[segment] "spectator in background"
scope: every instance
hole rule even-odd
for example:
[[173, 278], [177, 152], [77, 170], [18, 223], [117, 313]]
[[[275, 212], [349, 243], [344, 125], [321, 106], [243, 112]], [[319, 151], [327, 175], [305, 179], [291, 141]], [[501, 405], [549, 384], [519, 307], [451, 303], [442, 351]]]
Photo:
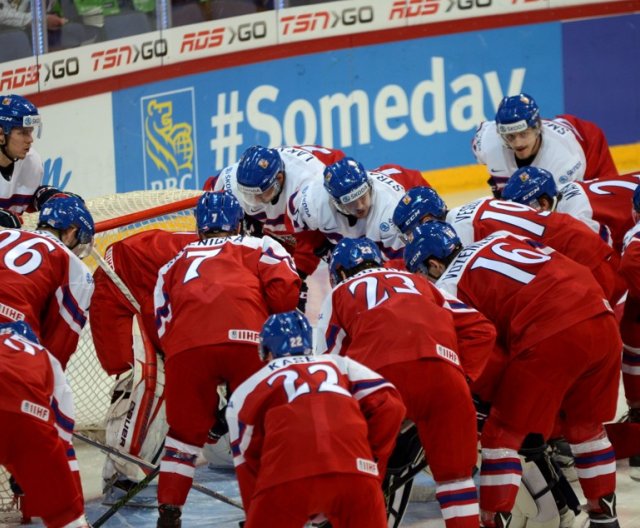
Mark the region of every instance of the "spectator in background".
[[[32, 19], [32, 15], [30, 7], [32, 0], [0, 0], [0, 28], [3, 26], [21, 29], [26, 29], [31, 23]], [[57, 31], [69, 21], [62, 16], [60, 11], [47, 11], [47, 29], [51, 31]]]

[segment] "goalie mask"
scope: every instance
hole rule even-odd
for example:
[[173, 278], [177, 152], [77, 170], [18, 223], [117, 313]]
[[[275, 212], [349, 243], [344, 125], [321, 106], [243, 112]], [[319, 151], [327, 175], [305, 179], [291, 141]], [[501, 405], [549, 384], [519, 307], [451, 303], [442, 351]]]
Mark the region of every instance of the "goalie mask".
[[265, 322], [259, 336], [259, 356], [265, 362], [269, 353], [274, 358], [301, 355], [312, 355], [312, 328], [307, 318], [298, 311], [291, 311], [272, 315]]

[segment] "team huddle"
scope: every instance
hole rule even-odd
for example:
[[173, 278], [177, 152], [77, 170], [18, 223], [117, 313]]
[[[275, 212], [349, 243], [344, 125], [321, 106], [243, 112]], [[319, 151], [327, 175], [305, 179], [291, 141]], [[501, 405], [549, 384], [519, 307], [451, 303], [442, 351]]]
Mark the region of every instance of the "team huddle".
[[[74, 401], [63, 373], [89, 315], [97, 358], [107, 374], [117, 376], [107, 423], [107, 443], [159, 466], [157, 527], [179, 527], [199, 454], [228, 440], [246, 516], [244, 528], [322, 526], [354, 528], [400, 526], [414, 475], [427, 463], [436, 483], [436, 496], [446, 528], [569, 528], [578, 514], [589, 528], [616, 528], [616, 452], [630, 457], [632, 476], [640, 480], [640, 445], [618, 434], [609, 438], [605, 424], [614, 420], [621, 372], [628, 407], [628, 426], [640, 422], [640, 296], [634, 280], [640, 269], [640, 174], [618, 175], [601, 129], [572, 115], [543, 120], [532, 96], [521, 94], [503, 98], [494, 120], [480, 124], [471, 146], [478, 161], [488, 166], [492, 195], [451, 209], [419, 172], [390, 163], [370, 171], [340, 150], [316, 146], [249, 147], [235, 163], [208, 180], [195, 208], [196, 232], [144, 231], [111, 244], [93, 275], [82, 261], [92, 250], [96, 226], [82, 197], [42, 184], [42, 163], [30, 144], [41, 120], [36, 107], [20, 96], [0, 96], [0, 274], [5, 285], [0, 295], [0, 425], [12, 434], [0, 436], [0, 463], [12, 474], [12, 489], [23, 498], [23, 517], [40, 517], [47, 527], [86, 527], [82, 490], [72, 444]], [[309, 279], [323, 260], [328, 264], [331, 289], [314, 329], [305, 314]], [[108, 457], [103, 473], [106, 490], [130, 490], [145, 474], [116, 455]], [[587, 504], [584, 515], [549, 446], [566, 444]], [[22, 230], [21, 213], [40, 212], [36, 231]]]

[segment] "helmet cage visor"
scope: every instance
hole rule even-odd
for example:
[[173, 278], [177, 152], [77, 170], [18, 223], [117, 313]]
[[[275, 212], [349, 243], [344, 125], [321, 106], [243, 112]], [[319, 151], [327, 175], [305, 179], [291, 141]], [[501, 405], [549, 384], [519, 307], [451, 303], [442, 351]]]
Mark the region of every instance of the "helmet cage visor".
[[354, 209], [355, 203], [363, 197], [370, 191], [372, 190], [371, 183], [368, 180], [348, 193], [337, 198], [334, 197], [334, 202], [337, 209], [342, 213], [348, 215], [352, 215], [355, 213]]
[[6, 134], [10, 133], [13, 128], [17, 128], [34, 129], [37, 138], [40, 138], [42, 127], [42, 120], [41, 116], [36, 114], [37, 115], [27, 115], [20, 117], [13, 117], [9, 118], [0, 116], [0, 123]]

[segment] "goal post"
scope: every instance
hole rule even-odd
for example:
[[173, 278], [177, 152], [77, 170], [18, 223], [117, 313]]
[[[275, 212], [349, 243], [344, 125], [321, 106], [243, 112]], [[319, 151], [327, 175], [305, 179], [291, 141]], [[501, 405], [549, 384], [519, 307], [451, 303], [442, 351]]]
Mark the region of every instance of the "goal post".
[[[95, 250], [102, 258], [108, 246], [131, 235], [153, 229], [164, 229], [170, 231], [195, 231], [195, 220], [193, 210], [202, 191], [184, 190], [168, 190], [164, 191], [137, 191], [110, 195], [86, 200], [86, 204], [96, 223]], [[98, 361], [93, 344], [90, 330], [91, 316], [89, 311], [89, 319], [80, 336], [78, 346], [67, 367], [66, 374], [73, 391], [76, 414], [76, 430], [101, 434], [104, 429], [104, 420], [110, 404], [110, 397], [115, 378], [106, 374]], [[3, 521], [20, 520], [20, 515], [13, 501], [6, 471], [0, 465], [0, 526]], [[36, 229], [38, 212], [24, 216], [24, 229]], [[95, 256], [91, 255], [83, 260], [93, 273], [98, 266], [98, 261]]]

